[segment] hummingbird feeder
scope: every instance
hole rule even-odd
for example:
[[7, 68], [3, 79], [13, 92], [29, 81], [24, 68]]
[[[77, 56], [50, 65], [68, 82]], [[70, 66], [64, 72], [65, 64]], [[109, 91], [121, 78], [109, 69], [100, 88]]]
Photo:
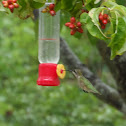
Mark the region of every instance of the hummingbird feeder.
[[63, 79], [65, 76], [65, 74], [66, 72], [63, 64], [57, 64], [60, 58], [60, 11], [59, 11], [55, 13], [54, 6], [55, 6], [54, 1], [55, 0], [46, 0], [44, 7], [40, 8], [39, 11], [39, 38], [38, 57], [39, 63], [40, 61], [39, 68], [37, 84], [43, 86], [58, 86], [60, 83], [59, 78]]

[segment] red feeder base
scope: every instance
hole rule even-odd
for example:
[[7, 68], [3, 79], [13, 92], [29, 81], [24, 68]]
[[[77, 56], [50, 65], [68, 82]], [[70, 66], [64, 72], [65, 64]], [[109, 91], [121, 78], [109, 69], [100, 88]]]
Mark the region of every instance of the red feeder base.
[[56, 72], [57, 64], [49, 63], [41, 63], [43, 64], [39, 64], [39, 78], [38, 76], [37, 84], [43, 86], [59, 86], [60, 84], [60, 82]]

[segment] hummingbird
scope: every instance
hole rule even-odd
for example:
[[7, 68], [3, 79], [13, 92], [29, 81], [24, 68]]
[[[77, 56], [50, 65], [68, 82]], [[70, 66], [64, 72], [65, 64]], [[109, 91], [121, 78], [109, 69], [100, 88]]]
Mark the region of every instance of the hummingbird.
[[90, 81], [87, 80], [83, 75], [80, 69], [74, 69], [76, 70], [72, 70], [73, 75], [77, 78], [79, 87], [86, 93], [89, 93], [100, 94], [90, 82]]

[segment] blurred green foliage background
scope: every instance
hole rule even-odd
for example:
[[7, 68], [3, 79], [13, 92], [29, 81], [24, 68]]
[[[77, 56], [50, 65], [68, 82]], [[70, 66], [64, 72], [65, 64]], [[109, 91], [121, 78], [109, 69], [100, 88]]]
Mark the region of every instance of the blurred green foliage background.
[[[87, 94], [82, 91], [78, 88], [77, 83], [73, 76], [71, 74], [67, 74], [67, 77], [61, 81], [61, 85], [58, 87], [45, 87], [37, 86], [36, 82], [38, 75], [38, 65], [39, 63], [37, 58], [38, 56], [38, 43], [35, 38], [35, 34], [34, 30], [36, 26], [37, 27], [31, 19], [21, 20], [11, 14], [10, 15], [0, 14], [0, 126], [126, 126], [126, 117], [112, 107], [99, 100], [91, 94]], [[69, 31], [67, 28], [63, 27], [61, 31], [61, 35], [68, 43], [72, 49], [78, 56], [82, 62], [87, 64], [89, 68], [91, 68], [93, 72], [97, 74], [107, 83], [113, 85], [114, 82], [109, 71], [103, 62], [98, 53], [96, 47], [90, 44], [86, 34], [80, 39], [74, 37], [69, 35]]]

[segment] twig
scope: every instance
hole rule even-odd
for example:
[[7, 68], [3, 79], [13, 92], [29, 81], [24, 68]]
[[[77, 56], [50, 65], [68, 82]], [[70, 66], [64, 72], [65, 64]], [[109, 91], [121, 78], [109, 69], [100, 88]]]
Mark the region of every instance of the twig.
[[82, 0], [83, 8], [85, 5], [83, 0]]

